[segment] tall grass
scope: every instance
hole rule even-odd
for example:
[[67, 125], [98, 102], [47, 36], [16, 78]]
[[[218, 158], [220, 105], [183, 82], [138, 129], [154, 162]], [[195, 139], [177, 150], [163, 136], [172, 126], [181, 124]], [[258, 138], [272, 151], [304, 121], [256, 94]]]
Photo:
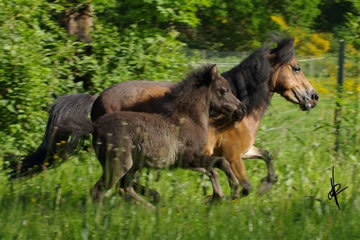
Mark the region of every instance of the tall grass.
[[[185, 170], [160, 171], [160, 179], [157, 172], [144, 170], [139, 177], [140, 181], [159, 191], [164, 201], [153, 211], [133, 202], [126, 201], [114, 190], [110, 192], [102, 205], [92, 204], [88, 192], [100, 175], [100, 167], [93, 153], [83, 152], [59, 167], [24, 181], [7, 182], [4, 172], [0, 174], [0, 239], [360, 239], [360, 191], [359, 146], [352, 144], [352, 139], [356, 133], [360, 134], [359, 128], [354, 121], [343, 121], [341, 151], [336, 158], [333, 148], [335, 140], [333, 128], [333, 111], [335, 104], [332, 96], [321, 96], [319, 106], [309, 112], [303, 112], [277, 95], [272, 102], [259, 129], [256, 145], [272, 152], [275, 158], [279, 179], [270, 192], [261, 197], [257, 196], [256, 191], [259, 180], [267, 174], [265, 164], [259, 160], [246, 160], [247, 171], [254, 190], [248, 197], [237, 200], [224, 200], [216, 204], [206, 204], [206, 196], [211, 194], [211, 185], [207, 178], [196, 172]], [[335, 167], [335, 182], [350, 187], [337, 196], [342, 210], [338, 210], [334, 200], [329, 201], [331, 169]], [[354, 104], [348, 101], [344, 111], [344, 117], [349, 119], [358, 118], [353, 112]], [[221, 185], [228, 196], [230, 191], [225, 176], [221, 173]]]

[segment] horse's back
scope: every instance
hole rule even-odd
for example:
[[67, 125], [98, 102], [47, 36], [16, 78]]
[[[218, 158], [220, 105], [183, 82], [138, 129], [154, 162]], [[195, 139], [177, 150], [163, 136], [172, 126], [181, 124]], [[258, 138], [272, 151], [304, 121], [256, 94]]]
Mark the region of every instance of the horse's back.
[[174, 82], [166, 82], [144, 81], [131, 81], [127, 82], [122, 82], [115, 85], [103, 91], [95, 101], [91, 113], [91, 117], [93, 121], [104, 115], [108, 113], [117, 112], [122, 110], [131, 111], [149, 112], [156, 111], [156, 107], [154, 103], [145, 103], [150, 100], [158, 98], [164, 96], [165, 93], [169, 91], [169, 88], [175, 84]]

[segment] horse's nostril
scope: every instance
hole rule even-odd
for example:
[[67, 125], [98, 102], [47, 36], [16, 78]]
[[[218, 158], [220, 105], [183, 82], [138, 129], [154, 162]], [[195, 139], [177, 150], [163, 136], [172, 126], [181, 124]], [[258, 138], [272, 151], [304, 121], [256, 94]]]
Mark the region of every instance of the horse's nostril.
[[312, 99], [318, 101], [319, 99], [319, 95], [315, 92], [314, 92], [311, 97]]

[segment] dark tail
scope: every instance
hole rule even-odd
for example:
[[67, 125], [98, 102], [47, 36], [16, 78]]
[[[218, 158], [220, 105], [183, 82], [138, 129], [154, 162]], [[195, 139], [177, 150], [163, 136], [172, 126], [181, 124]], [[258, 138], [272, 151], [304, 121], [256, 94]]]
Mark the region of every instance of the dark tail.
[[7, 167], [9, 179], [13, 179], [25, 177], [41, 172], [44, 169], [55, 165], [59, 165], [65, 160], [76, 150], [79, 143], [83, 141], [84, 134], [82, 134], [76, 129], [71, 130], [71, 128], [61, 129], [66, 126], [62, 123], [70, 123], [71, 119], [76, 120], [75, 126], [83, 121], [85, 127], [90, 125], [91, 123], [88, 117], [96, 97], [86, 94], [68, 94], [58, 98], [49, 110], [49, 117], [45, 133], [41, 144], [36, 151], [30, 154], [20, 161], [16, 162], [12, 161]]

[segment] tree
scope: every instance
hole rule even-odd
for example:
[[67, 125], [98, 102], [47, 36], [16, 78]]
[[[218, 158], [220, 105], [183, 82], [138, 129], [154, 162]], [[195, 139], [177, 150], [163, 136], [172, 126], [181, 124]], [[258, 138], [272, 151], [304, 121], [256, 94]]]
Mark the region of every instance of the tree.
[[277, 0], [273, 1], [253, 0], [212, 0], [212, 7], [203, 8], [199, 8], [197, 15], [202, 23], [195, 29], [189, 29], [184, 32], [183, 40], [191, 46], [197, 48], [211, 48], [225, 50], [243, 50], [252, 49], [260, 46], [269, 37], [267, 33], [282, 30], [275, 22], [271, 21], [271, 16], [277, 15], [282, 17], [290, 27], [299, 27], [306, 29], [311, 27], [314, 19], [320, 12], [317, 7], [319, 4], [320, 0], [289, 0], [281, 1]]

